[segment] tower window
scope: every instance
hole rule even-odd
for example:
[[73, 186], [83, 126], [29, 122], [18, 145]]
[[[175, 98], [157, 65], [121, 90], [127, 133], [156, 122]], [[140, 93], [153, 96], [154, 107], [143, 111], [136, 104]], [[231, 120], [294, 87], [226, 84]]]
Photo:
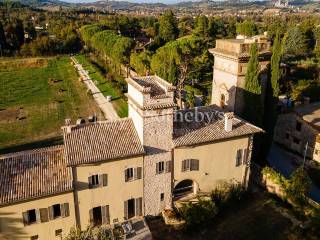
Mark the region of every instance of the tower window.
[[296, 126], [296, 130], [300, 132], [302, 127], [302, 126], [301, 122], [297, 121]]
[[156, 164], [156, 173], [159, 174], [163, 173], [164, 171], [164, 161], [162, 161], [157, 163]]
[[225, 95], [223, 94], [221, 94], [220, 101], [220, 107], [223, 108], [225, 107]]
[[161, 193], [160, 196], [160, 201], [164, 201], [164, 193]]

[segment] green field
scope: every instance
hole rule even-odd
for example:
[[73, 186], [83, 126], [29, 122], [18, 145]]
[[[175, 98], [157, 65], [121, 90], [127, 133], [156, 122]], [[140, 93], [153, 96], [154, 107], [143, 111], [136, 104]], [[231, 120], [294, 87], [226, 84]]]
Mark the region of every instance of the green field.
[[127, 103], [121, 96], [121, 92], [110, 80], [106, 79], [96, 66], [95, 66], [89, 62], [87, 58], [83, 55], [77, 55], [76, 58], [79, 63], [89, 72], [89, 75], [93, 81], [95, 81], [96, 86], [100, 89], [104, 96], [108, 96], [108, 95], [112, 96], [113, 101], [112, 102], [114, 108], [117, 112], [120, 117], [127, 117], [128, 115], [128, 107]]
[[86, 88], [82, 83], [78, 81], [78, 76], [68, 57], [45, 58], [11, 59], [0, 59], [0, 151], [5, 148], [42, 141], [56, 137], [61, 135], [61, 128], [66, 118], [71, 118], [73, 124], [80, 117], [87, 117], [94, 113], [101, 114], [94, 101], [86, 92]]

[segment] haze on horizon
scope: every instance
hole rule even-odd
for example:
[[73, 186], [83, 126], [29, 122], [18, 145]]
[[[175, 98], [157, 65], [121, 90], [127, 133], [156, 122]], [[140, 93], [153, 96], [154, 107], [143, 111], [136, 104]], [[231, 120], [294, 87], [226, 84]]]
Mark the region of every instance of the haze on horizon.
[[[180, 2], [187, 2], [189, 1], [196, 2], [201, 0], [109, 0], [112, 1], [124, 1], [136, 3], [157, 3], [172, 4]], [[63, 1], [71, 3], [91, 3], [96, 2], [101, 0], [63, 0]], [[223, 0], [214, 0], [217, 1], [225, 1]]]

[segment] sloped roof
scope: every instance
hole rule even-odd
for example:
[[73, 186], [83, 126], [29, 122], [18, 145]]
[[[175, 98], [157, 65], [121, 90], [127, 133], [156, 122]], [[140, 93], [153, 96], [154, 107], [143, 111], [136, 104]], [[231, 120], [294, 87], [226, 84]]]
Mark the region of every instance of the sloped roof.
[[90, 164], [102, 161], [122, 158], [144, 154], [144, 150], [134, 126], [132, 120], [129, 118], [119, 119], [119, 120], [99, 122], [71, 127], [71, 130], [68, 134], [67, 127], [63, 127], [65, 147], [65, 155], [68, 165]]
[[[212, 105], [208, 106], [178, 111], [175, 113], [173, 142], [175, 147], [195, 145], [200, 144], [242, 136], [263, 132], [263, 130], [237, 117], [233, 117], [233, 127], [231, 132], [227, 132], [224, 127], [224, 113], [222, 109]], [[204, 119], [199, 121], [200, 116], [203, 115]], [[195, 118], [190, 116], [198, 116], [198, 119]]]
[[63, 146], [53, 146], [55, 147], [44, 148], [4, 155], [0, 156], [0, 206], [20, 201], [33, 199], [45, 196], [71, 191], [72, 189], [72, 182], [71, 169], [66, 166], [66, 164], [63, 153]]
[[315, 102], [308, 104], [299, 106], [294, 109], [295, 112], [305, 121], [315, 128], [319, 130], [320, 130], [320, 102]]

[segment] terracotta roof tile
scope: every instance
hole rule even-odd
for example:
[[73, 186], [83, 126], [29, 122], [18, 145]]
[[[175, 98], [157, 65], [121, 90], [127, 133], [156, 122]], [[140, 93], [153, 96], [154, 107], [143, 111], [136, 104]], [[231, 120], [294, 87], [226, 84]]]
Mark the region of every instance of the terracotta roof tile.
[[[249, 135], [261, 132], [263, 132], [263, 130], [237, 117], [233, 117], [233, 129], [229, 132], [225, 131], [224, 124], [224, 113], [221, 109], [217, 107], [212, 105], [212, 106], [201, 107], [188, 110], [184, 110], [175, 112], [173, 141], [175, 147], [184, 146], [194, 145], [209, 142], [231, 138], [239, 136]], [[198, 116], [203, 115], [205, 116], [203, 120], [199, 121], [193, 117], [190, 121], [190, 116]], [[196, 110], [199, 114], [194, 114]], [[182, 117], [185, 120], [181, 120]]]
[[53, 146], [55, 147], [44, 148], [4, 155], [0, 156], [0, 205], [3, 205], [25, 200], [33, 199], [54, 194], [70, 191], [72, 190], [72, 182], [71, 169], [67, 168], [63, 153], [63, 146]]
[[118, 119], [120, 120], [99, 122], [77, 126], [72, 126], [70, 134], [67, 131], [67, 127], [64, 127], [65, 156], [69, 165], [75, 165], [91, 163], [112, 159], [115, 159], [133, 156], [143, 154], [144, 150], [132, 121], [130, 118]]

